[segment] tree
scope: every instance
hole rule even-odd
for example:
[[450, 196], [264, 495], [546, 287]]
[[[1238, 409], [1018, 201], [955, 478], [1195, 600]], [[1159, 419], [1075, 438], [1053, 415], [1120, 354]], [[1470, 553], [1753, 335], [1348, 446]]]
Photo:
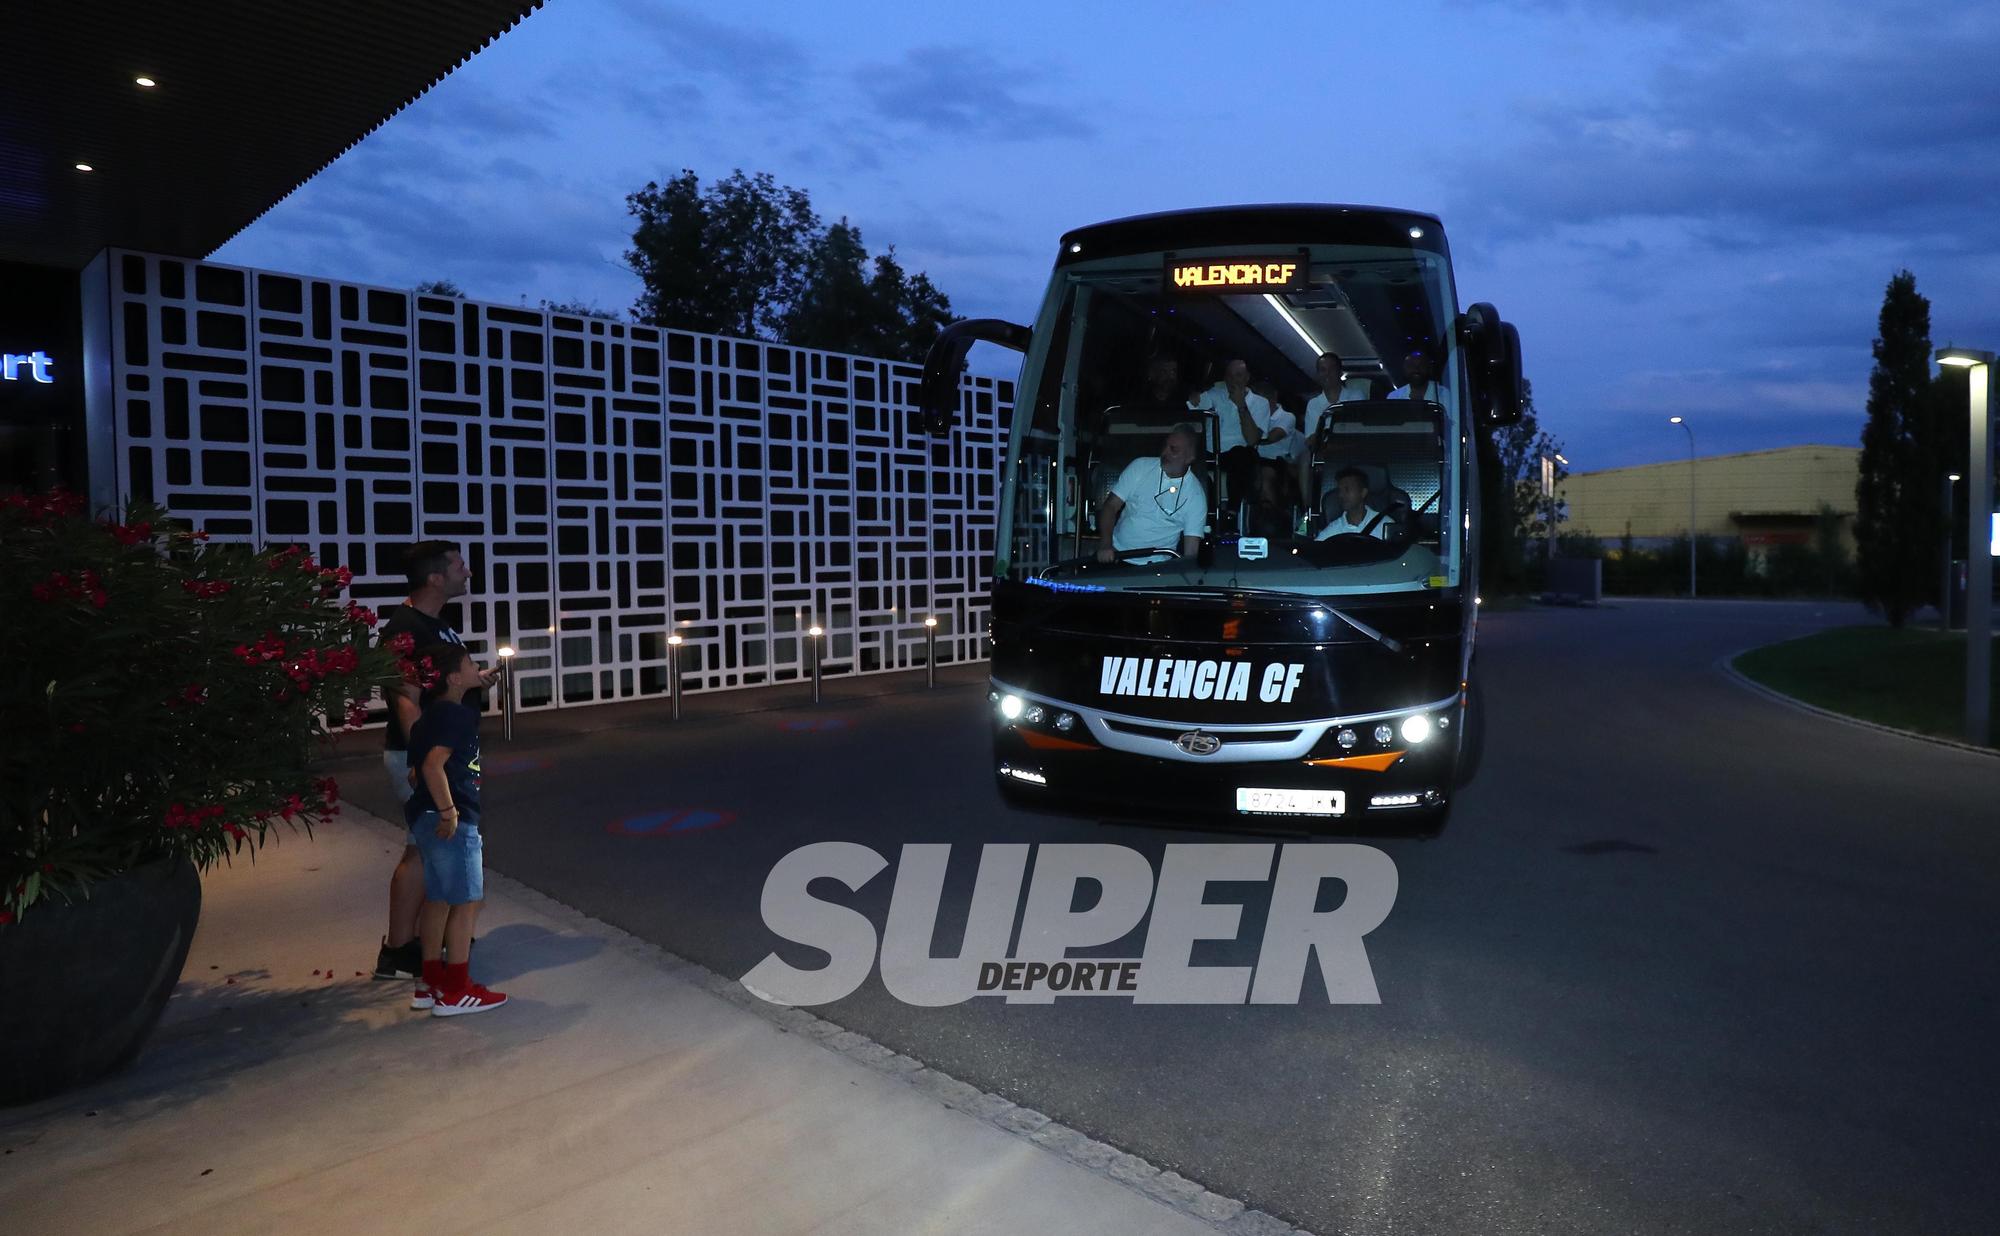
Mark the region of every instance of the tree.
[[[1521, 418], [1513, 424], [1482, 434], [1481, 466], [1483, 537], [1481, 548], [1481, 569], [1495, 588], [1515, 588], [1525, 583], [1524, 552], [1528, 539], [1549, 536], [1547, 499], [1541, 493], [1540, 459], [1547, 457], [1554, 461], [1562, 452], [1562, 443], [1541, 429], [1533, 404], [1531, 383], [1524, 380]], [[1566, 465], [1554, 462], [1554, 479], [1558, 484], [1569, 475]]]
[[464, 299], [465, 293], [450, 279], [440, 279], [421, 282], [411, 290], [418, 295], [428, 295]]
[[745, 337], [774, 336], [806, 281], [808, 259], [821, 228], [805, 191], [778, 186], [767, 172], [748, 177], [739, 169], [704, 192], [695, 171], [685, 170], [663, 186], [653, 182], [627, 197], [628, 210], [637, 220], [626, 261], [642, 281], [643, 291], [631, 309], [635, 320], [658, 326]]
[[923, 274], [908, 275], [892, 248], [871, 259], [858, 226], [845, 218], [823, 229], [805, 191], [777, 185], [767, 173], [749, 177], [739, 170], [705, 190], [692, 170], [628, 196], [628, 207], [637, 220], [627, 260], [645, 287], [632, 309], [635, 319], [652, 325], [745, 337], [776, 338], [798, 346], [920, 362], [939, 331], [953, 320], [949, 299]]
[[922, 274], [909, 277], [896, 259], [893, 247], [872, 259], [873, 275], [865, 274], [869, 260], [859, 229], [844, 218], [825, 232], [813, 248], [808, 285], [785, 317], [783, 338], [795, 345], [920, 363], [936, 335], [953, 320], [948, 299]]
[[1899, 627], [1929, 593], [1938, 572], [1940, 478], [1932, 474], [1944, 456], [1936, 426], [1937, 393], [1930, 375], [1929, 301], [1916, 291], [1915, 275], [1903, 269], [1889, 281], [1880, 313], [1860, 459], [1855, 524], [1857, 581], [1861, 598], [1883, 614], [1892, 627]]
[[618, 313], [603, 309], [594, 304], [579, 300], [563, 301], [551, 301], [544, 299], [540, 301], [540, 308], [546, 313], [570, 315], [612, 321], [622, 320]]

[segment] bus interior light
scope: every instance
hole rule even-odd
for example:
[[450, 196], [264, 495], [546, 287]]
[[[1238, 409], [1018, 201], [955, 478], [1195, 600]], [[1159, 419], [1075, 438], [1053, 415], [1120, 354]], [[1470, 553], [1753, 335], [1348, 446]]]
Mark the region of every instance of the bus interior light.
[[1401, 733], [1406, 742], [1414, 746], [1426, 741], [1431, 735], [1433, 726], [1429, 717], [1422, 714], [1416, 714], [1406, 718], [1401, 724]]

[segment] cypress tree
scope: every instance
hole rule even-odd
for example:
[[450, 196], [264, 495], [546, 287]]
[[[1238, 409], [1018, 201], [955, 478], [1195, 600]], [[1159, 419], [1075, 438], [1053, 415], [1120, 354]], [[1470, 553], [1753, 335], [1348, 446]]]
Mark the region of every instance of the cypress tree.
[[1897, 628], [1930, 594], [1938, 568], [1939, 480], [1930, 473], [1940, 457], [1934, 420], [1935, 401], [1930, 373], [1929, 301], [1917, 292], [1914, 274], [1904, 269], [1889, 281], [1880, 313], [1856, 491], [1857, 574], [1860, 596]]

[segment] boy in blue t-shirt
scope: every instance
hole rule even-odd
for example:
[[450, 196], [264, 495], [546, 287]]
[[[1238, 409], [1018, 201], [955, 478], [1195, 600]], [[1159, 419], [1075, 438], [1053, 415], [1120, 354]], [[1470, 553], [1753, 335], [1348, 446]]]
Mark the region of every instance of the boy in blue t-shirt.
[[[480, 833], [480, 753], [477, 712], [463, 701], [468, 692], [480, 688], [484, 682], [466, 647], [440, 643], [418, 651], [418, 664], [427, 661], [438, 677], [424, 692], [424, 710], [408, 734], [408, 756], [415, 794], [404, 806], [411, 842], [422, 855], [426, 899], [418, 919], [423, 961], [411, 1006], [441, 1017], [488, 1011], [505, 1003], [507, 996], [471, 982], [466, 961], [483, 895], [482, 843]], [[443, 961], [447, 948], [452, 962]]]

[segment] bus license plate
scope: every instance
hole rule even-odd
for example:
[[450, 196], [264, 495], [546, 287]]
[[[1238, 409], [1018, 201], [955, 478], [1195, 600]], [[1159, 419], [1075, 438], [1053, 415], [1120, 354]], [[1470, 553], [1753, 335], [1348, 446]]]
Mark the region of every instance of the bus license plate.
[[1242, 813], [1331, 816], [1344, 814], [1344, 790], [1308, 790], [1240, 787], [1236, 790], [1238, 811]]

